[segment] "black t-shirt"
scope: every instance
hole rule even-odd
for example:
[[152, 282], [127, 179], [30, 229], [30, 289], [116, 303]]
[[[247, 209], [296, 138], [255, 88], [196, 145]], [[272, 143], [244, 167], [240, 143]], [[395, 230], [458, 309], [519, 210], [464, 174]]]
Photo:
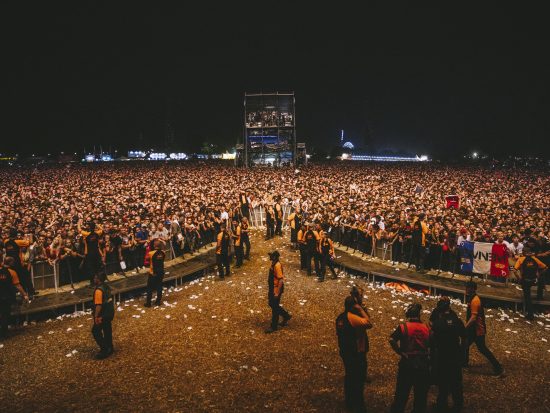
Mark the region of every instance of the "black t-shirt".
[[458, 317], [455, 312], [451, 310], [449, 313], [441, 313], [436, 319], [432, 321], [433, 343], [436, 357], [440, 362], [461, 360], [462, 355], [461, 346], [461, 339], [465, 334], [465, 330], [464, 323]]
[[118, 235], [113, 235], [110, 240], [112, 245], [114, 249], [116, 249], [122, 245], [122, 238]]
[[[539, 253], [544, 253], [549, 251], [550, 249], [550, 242], [546, 239], [542, 239], [540, 243], [540, 246]], [[544, 264], [550, 267], [550, 255], [547, 256], [539, 257], [538, 257]]]

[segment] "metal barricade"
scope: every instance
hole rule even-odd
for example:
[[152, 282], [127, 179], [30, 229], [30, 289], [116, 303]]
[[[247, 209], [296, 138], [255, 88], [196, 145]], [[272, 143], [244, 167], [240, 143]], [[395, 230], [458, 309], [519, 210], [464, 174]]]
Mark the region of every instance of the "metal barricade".
[[33, 285], [36, 290], [40, 290], [54, 288], [58, 291], [59, 283], [59, 264], [56, 262], [53, 266], [47, 261], [39, 261], [31, 264], [31, 277]]
[[171, 240], [169, 240], [166, 244], [166, 246], [164, 250], [163, 250], [165, 254], [165, 262], [174, 259], [176, 256]]
[[283, 228], [287, 226], [289, 226], [288, 220], [288, 216], [289, 216], [292, 210], [292, 206], [287, 204], [282, 206], [283, 212], [283, 225], [282, 223]]
[[251, 215], [250, 213], [251, 221], [251, 226], [257, 228], [266, 226], [265, 225], [265, 209], [263, 206], [259, 205], [254, 208], [251, 209]]
[[387, 240], [376, 240], [375, 247], [373, 252], [373, 256], [383, 260], [387, 260], [392, 261], [392, 250], [390, 242]]

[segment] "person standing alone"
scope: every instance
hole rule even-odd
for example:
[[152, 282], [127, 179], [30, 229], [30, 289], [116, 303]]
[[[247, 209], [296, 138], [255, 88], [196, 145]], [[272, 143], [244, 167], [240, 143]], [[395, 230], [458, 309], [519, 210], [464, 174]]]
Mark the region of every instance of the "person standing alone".
[[480, 297], [476, 294], [477, 288], [477, 283], [470, 281], [466, 283], [467, 310], [466, 335], [464, 367], [468, 367], [469, 359], [469, 348], [471, 344], [475, 343], [479, 351], [488, 359], [492, 366], [496, 376], [500, 376], [504, 373], [501, 365], [486, 345], [486, 327], [484, 309]]
[[112, 321], [114, 317], [114, 303], [110, 288], [105, 282], [106, 276], [104, 272], [99, 272], [94, 277], [95, 288], [93, 298], [94, 310], [93, 308], [94, 322], [92, 329], [92, 334], [100, 349], [99, 353], [94, 357], [97, 359], [104, 359], [108, 357], [113, 353], [112, 330]]
[[147, 295], [145, 307], [151, 307], [151, 303], [153, 290], [156, 290], [156, 298], [155, 305], [159, 306], [161, 303], [162, 297], [163, 279], [165, 274], [164, 263], [166, 254], [162, 249], [165, 245], [164, 241], [158, 239], [154, 241], [154, 250], [149, 252], [149, 261], [150, 265], [149, 274], [147, 282]]
[[265, 333], [271, 333], [277, 331], [279, 322], [279, 317], [283, 316], [283, 320], [280, 325], [285, 327], [292, 316], [280, 305], [281, 298], [284, 291], [284, 284], [285, 280], [282, 265], [280, 261], [280, 255], [278, 251], [274, 251], [269, 254], [271, 262], [268, 279], [268, 303], [272, 310], [271, 327]]

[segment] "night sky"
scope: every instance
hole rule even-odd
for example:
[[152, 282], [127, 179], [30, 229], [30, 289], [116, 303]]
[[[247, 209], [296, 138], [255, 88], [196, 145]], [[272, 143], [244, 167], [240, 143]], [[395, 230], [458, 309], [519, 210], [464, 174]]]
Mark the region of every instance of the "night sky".
[[505, 9], [501, 2], [467, 5], [461, 2], [435, 9], [393, 4], [393, 8], [377, 7], [375, 2], [361, 8], [332, 9], [312, 2], [308, 7], [276, 2], [223, 7], [207, 2], [203, 8], [150, 6], [141, 8], [132, 3], [114, 6], [114, 2], [74, 2], [63, 7], [49, 2], [24, 3], [4, 12], [4, 67], [8, 67], [6, 101], [8, 109], [2, 128], [0, 152], [39, 153], [91, 149], [94, 144], [123, 151], [136, 146], [139, 135], [148, 147], [163, 145], [167, 117], [174, 127], [177, 145], [184, 151], [196, 151], [204, 140], [230, 147], [242, 136], [243, 92], [296, 91], [298, 141], [306, 141], [309, 147], [326, 148], [338, 143], [340, 128], [357, 145], [371, 151], [392, 150], [436, 156], [467, 153], [476, 150], [495, 155], [525, 153], [549, 155], [549, 107], [548, 26], [543, 11], [517, 3], [522, 9]]

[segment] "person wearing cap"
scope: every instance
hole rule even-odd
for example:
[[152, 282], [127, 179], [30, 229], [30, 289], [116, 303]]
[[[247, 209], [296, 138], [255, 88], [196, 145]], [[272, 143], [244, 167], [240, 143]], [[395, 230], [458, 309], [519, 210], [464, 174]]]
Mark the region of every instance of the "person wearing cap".
[[268, 279], [268, 303], [272, 310], [271, 327], [265, 333], [271, 333], [277, 331], [280, 317], [283, 317], [283, 320], [280, 325], [285, 327], [292, 316], [280, 305], [281, 298], [284, 291], [284, 286], [285, 280], [282, 265], [280, 261], [280, 255], [278, 251], [274, 251], [269, 254], [271, 262]]
[[430, 375], [429, 353], [430, 349], [430, 332], [428, 326], [421, 322], [420, 316], [422, 307], [419, 303], [412, 303], [406, 311], [407, 321], [398, 325], [394, 332], [390, 336], [389, 343], [394, 351], [401, 356], [398, 366], [398, 372], [394, 399], [391, 409], [392, 413], [404, 412], [411, 389], [414, 388], [414, 406], [413, 411], [417, 413], [426, 412], [427, 394], [429, 389]]
[[526, 320], [534, 320], [534, 312], [531, 294], [531, 288], [536, 285], [539, 286], [544, 284], [542, 280], [542, 272], [546, 271], [548, 267], [536, 257], [528, 246], [523, 247], [523, 255], [519, 258], [514, 266], [522, 287], [524, 299], [524, 310], [526, 313]]
[[451, 308], [449, 297], [443, 296], [438, 302], [436, 307], [433, 311], [430, 320], [432, 332], [432, 374], [438, 387], [438, 395], [436, 408], [438, 412], [442, 412], [447, 411], [447, 403], [449, 394], [451, 394], [453, 402], [453, 411], [460, 411], [463, 405], [462, 353], [462, 341], [465, 335], [464, 323]]
[[464, 367], [468, 367], [469, 359], [469, 348], [474, 342], [479, 351], [488, 359], [492, 366], [495, 375], [500, 376], [503, 374], [503, 368], [496, 358], [486, 345], [486, 325], [484, 311], [484, 307], [480, 298], [476, 293], [477, 289], [477, 284], [473, 281], [466, 282], [466, 291], [467, 310], [466, 319], [467, 321], [465, 325], [466, 333], [464, 361]]

